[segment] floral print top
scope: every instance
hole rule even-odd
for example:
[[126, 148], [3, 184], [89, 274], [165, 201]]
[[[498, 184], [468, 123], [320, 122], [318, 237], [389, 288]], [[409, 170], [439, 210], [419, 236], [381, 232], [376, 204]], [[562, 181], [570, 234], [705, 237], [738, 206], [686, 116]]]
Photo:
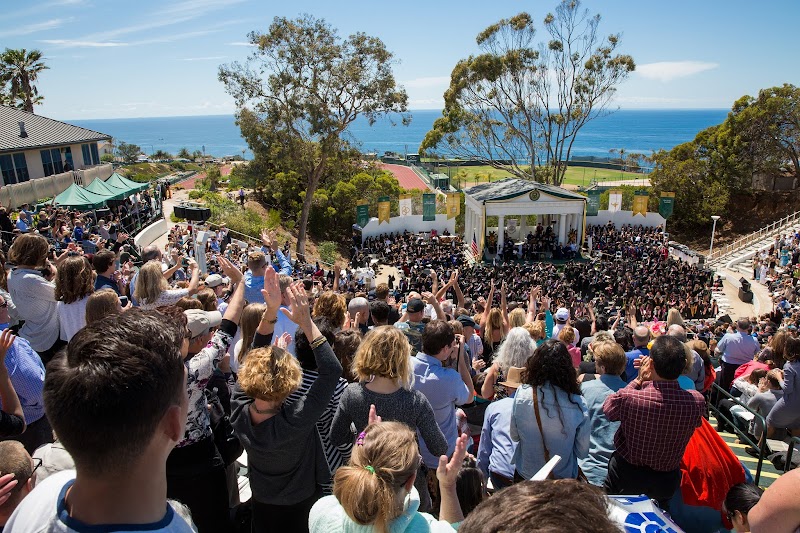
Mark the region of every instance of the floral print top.
[[205, 399], [204, 390], [214, 371], [227, 352], [232, 342], [237, 329], [237, 325], [227, 320], [223, 320], [219, 329], [215, 332], [208, 345], [195, 355], [185, 361], [187, 368], [187, 383], [189, 399], [188, 413], [185, 436], [178, 444], [178, 448], [190, 445], [212, 436], [210, 425], [210, 419]]

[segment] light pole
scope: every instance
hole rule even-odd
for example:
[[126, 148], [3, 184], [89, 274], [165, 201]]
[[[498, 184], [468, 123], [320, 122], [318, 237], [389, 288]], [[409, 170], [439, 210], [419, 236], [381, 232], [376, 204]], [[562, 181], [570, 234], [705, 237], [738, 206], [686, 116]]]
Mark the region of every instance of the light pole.
[[716, 224], [717, 222], [720, 218], [720, 216], [716, 215], [712, 215], [711, 217], [713, 221], [712, 232], [709, 253], [709, 257], [708, 259], [710, 260], [712, 255], [715, 233]]

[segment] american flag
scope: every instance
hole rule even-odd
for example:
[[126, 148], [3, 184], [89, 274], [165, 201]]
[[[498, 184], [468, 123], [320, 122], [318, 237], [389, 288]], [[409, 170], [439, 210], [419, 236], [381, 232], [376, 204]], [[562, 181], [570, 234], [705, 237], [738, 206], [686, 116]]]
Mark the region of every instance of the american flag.
[[476, 260], [479, 258], [479, 251], [478, 244], [477, 242], [475, 232], [473, 235], [473, 239], [471, 245], [471, 251]]

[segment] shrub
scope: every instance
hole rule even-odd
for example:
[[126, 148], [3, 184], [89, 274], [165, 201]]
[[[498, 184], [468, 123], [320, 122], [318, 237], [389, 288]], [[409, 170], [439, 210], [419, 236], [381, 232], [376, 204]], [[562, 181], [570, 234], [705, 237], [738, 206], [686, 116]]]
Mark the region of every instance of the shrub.
[[174, 212], [170, 214], [170, 218], [171, 222], [176, 223], [185, 222], [185, 219], [180, 218], [176, 216]]
[[318, 250], [320, 258], [324, 262], [330, 264], [334, 264], [338, 258], [338, 247], [336, 243], [329, 241], [324, 241], [319, 245]]
[[194, 189], [190, 191], [189, 192], [189, 196], [188, 194], [189, 199], [200, 199], [204, 197], [206, 193], [205, 192], [201, 190]]

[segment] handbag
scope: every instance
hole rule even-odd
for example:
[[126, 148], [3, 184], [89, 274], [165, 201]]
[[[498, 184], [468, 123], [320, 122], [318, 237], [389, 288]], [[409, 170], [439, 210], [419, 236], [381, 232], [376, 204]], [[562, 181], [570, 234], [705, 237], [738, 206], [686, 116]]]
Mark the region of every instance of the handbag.
[[[538, 394], [538, 388], [533, 388], [533, 398], [534, 410], [538, 428], [540, 432], [545, 460], [545, 463], [549, 462], [550, 458], [551, 458], [549, 450], [546, 445], [541, 420], [539, 409]], [[580, 482], [588, 483], [588, 479], [582, 471], [580, 467], [578, 467], [578, 472], [576, 478]], [[547, 479], [556, 479], [552, 472], [548, 475]]]

